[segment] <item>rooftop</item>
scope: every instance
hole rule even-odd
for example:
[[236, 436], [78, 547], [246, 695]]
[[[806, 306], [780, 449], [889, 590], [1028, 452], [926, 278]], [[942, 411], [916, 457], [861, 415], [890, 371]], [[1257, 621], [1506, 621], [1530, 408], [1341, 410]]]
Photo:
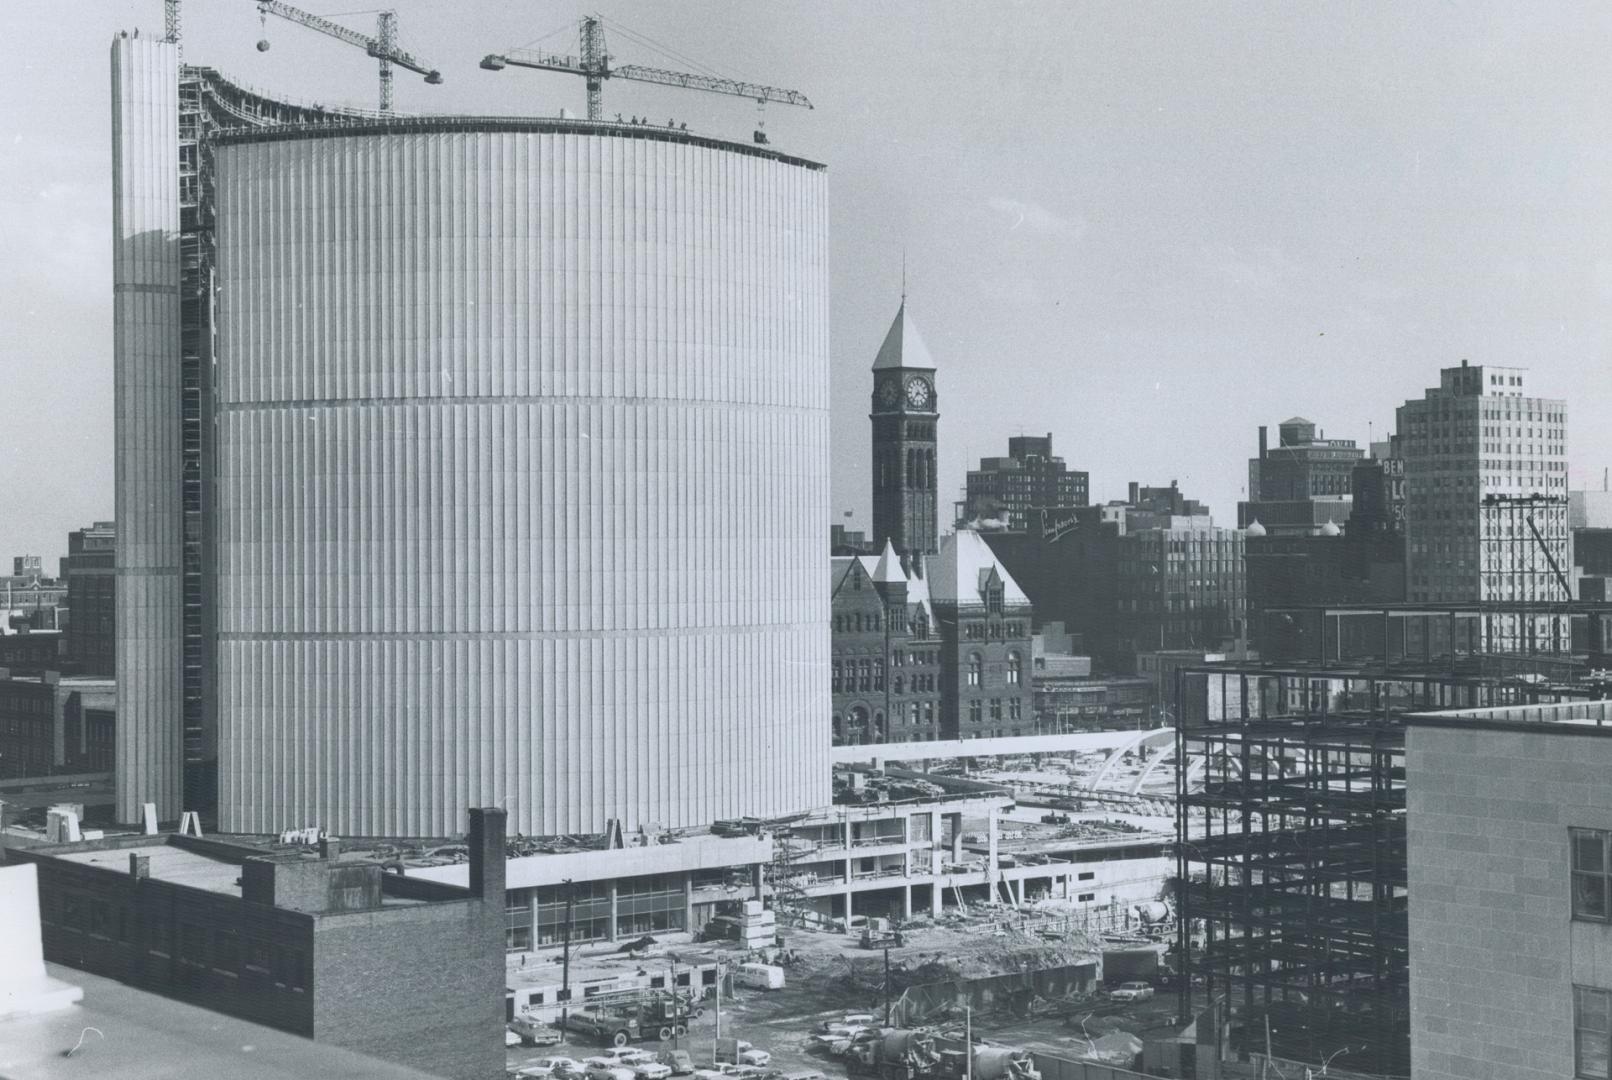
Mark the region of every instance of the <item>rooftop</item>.
[[146, 992], [79, 970], [47, 963], [48, 975], [84, 988], [83, 1003], [68, 1009], [0, 1022], [0, 1066], [8, 1080], [119, 1077], [129, 1080], [165, 1080], [172, 1077], [228, 1077], [232, 1080], [305, 1080], [310, 1077], [342, 1077], [351, 1080], [428, 1080], [427, 1074]]
[[1472, 709], [1441, 710], [1408, 714], [1404, 721], [1410, 725], [1510, 730], [1527, 730], [1541, 733], [1588, 734], [1612, 736], [1612, 701], [1601, 700], [1543, 704], [1517, 705]]
[[904, 298], [893, 322], [879, 350], [872, 370], [897, 369], [909, 369], [936, 370], [936, 364], [907, 313]]
[[141, 855], [150, 858], [149, 868], [151, 878], [225, 894], [240, 895], [241, 866], [160, 842], [145, 845], [99, 850], [45, 849], [44, 853], [68, 861], [124, 873], [128, 872], [130, 855]]

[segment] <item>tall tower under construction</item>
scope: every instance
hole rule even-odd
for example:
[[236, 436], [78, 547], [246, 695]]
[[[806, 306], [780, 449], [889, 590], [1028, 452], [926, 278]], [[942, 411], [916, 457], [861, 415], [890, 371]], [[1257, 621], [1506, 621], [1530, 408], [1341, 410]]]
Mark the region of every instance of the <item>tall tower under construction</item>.
[[441, 836], [463, 831], [466, 806], [505, 805], [512, 830], [537, 834], [777, 815], [828, 802], [828, 600], [819, 586], [819, 526], [828, 514], [828, 221], [824, 167], [768, 149], [661, 127], [561, 118], [422, 117], [300, 108], [250, 93], [211, 69], [180, 65], [173, 44], [120, 38], [113, 44], [118, 225], [118, 490], [120, 526], [118, 816], [129, 821], [151, 800], [164, 818], [213, 804], [222, 830], [268, 832], [311, 823], [348, 835]]

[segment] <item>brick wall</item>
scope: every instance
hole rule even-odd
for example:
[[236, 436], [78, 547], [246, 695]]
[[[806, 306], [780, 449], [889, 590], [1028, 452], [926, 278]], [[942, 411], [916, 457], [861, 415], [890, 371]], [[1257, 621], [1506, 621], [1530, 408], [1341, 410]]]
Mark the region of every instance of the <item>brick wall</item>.
[[1571, 920], [1568, 827], [1612, 828], [1612, 739], [1541, 724], [1537, 731], [1469, 730], [1413, 725], [1407, 741], [1408, 847], [1413, 1078], [1417, 1080], [1557, 1080], [1574, 1074], [1572, 985], [1612, 987], [1612, 926]]

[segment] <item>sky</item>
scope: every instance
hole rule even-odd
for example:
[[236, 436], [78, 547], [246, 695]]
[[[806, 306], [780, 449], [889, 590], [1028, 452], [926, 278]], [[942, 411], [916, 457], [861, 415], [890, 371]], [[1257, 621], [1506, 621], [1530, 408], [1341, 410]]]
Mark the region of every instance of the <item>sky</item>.
[[[831, 207], [834, 520], [868, 524], [869, 367], [900, 302], [905, 261], [909, 310], [938, 364], [941, 503], [951, 504], [978, 458], [1003, 454], [1011, 434], [1052, 434], [1056, 452], [1090, 475], [1093, 500], [1123, 497], [1127, 481], [1179, 484], [1232, 525], [1260, 425], [1303, 414], [1334, 438], [1384, 438], [1398, 404], [1438, 382], [1438, 368], [1469, 361], [1531, 367], [1535, 393], [1568, 400], [1570, 487], [1599, 487], [1612, 457], [1612, 185], [1612, 6], [1604, 3], [971, 3], [823, 0], [802, 3], [398, 0], [402, 43], [443, 70], [439, 88], [399, 72], [399, 111], [541, 114], [584, 108], [582, 81], [559, 74], [479, 71], [480, 56], [533, 42], [564, 48], [585, 9], [629, 29], [608, 42], [617, 62], [706, 69], [806, 92], [814, 110], [769, 106], [765, 124], [776, 148], [828, 163]], [[0, 554], [63, 555], [69, 530], [113, 515], [108, 44], [119, 29], [161, 34], [161, 0], [7, 0], [0, 61], [0, 379], [9, 403], [0, 431]], [[275, 95], [325, 103], [373, 103], [376, 66], [359, 51], [282, 21], [262, 27], [251, 0], [187, 0], [184, 56]], [[606, 112], [674, 117], [704, 132], [747, 140], [758, 113], [752, 101], [614, 81], [605, 85]], [[300, 6], [327, 15], [353, 9], [309, 1]], [[341, 19], [367, 29], [373, 14]]]

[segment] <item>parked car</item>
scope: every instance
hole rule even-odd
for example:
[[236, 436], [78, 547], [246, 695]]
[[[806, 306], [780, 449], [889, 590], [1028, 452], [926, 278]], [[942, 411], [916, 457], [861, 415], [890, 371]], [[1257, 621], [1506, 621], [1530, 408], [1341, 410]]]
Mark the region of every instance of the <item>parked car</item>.
[[504, 1040], [506, 1048], [517, 1046], [521, 1045], [522, 1039], [520, 1035], [510, 1028], [506, 1026], [504, 1036]]
[[630, 1067], [641, 1062], [654, 1062], [655, 1054], [641, 1048], [631, 1047], [613, 1046], [602, 1050], [598, 1056], [614, 1064]]
[[1145, 982], [1131, 981], [1123, 983], [1111, 993], [1111, 999], [1118, 1001], [1143, 1001], [1153, 998], [1155, 993], [1154, 988]]
[[581, 1063], [569, 1057], [554, 1056], [539, 1058], [528, 1063], [519, 1069], [517, 1075], [535, 1080], [577, 1080], [583, 1075], [584, 1067]]
[[770, 1052], [759, 1048], [752, 1047], [740, 1050], [738, 1063], [748, 1065], [765, 1068], [770, 1064], [771, 1056]]
[[591, 1057], [585, 1061], [584, 1080], [637, 1080], [632, 1069], [624, 1065], [617, 1064], [607, 1059], [599, 1057]]
[[562, 1033], [556, 1028], [528, 1015], [518, 1015], [507, 1024], [508, 1030], [516, 1034], [522, 1045], [540, 1047], [558, 1045], [562, 1040]]
[[629, 1066], [638, 1080], [667, 1080], [674, 1074], [670, 1066], [655, 1060], [637, 1061]]
[[671, 1069], [673, 1075], [680, 1076], [691, 1075], [695, 1070], [689, 1051], [678, 1049], [663, 1050], [656, 1054], [656, 1060]]

